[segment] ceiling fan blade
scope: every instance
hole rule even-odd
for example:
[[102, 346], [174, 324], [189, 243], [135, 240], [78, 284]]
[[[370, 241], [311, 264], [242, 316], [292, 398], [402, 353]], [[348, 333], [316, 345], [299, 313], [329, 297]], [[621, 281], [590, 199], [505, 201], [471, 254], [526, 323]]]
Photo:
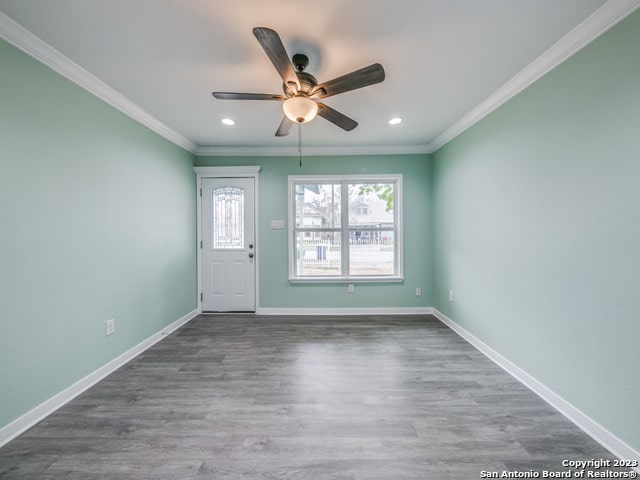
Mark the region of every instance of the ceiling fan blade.
[[286, 136], [289, 134], [291, 128], [293, 127], [294, 123], [288, 117], [284, 116], [277, 130], [275, 135], [279, 137]]
[[382, 82], [385, 78], [385, 71], [380, 63], [376, 63], [352, 72], [324, 83], [317, 86], [312, 96], [320, 98], [324, 98], [378, 83]]
[[271, 29], [263, 27], [257, 27], [253, 29], [254, 35], [273, 64], [286, 85], [293, 83], [299, 88], [299, 82], [295, 71], [282, 42], [277, 32]]
[[285, 96], [274, 94], [243, 93], [225, 92], [212, 92], [213, 96], [217, 99], [232, 100], [284, 100]]
[[358, 126], [358, 122], [329, 107], [322, 103], [317, 102], [318, 108], [318, 115], [329, 121], [333, 123], [339, 127], [347, 131], [350, 131], [354, 129]]

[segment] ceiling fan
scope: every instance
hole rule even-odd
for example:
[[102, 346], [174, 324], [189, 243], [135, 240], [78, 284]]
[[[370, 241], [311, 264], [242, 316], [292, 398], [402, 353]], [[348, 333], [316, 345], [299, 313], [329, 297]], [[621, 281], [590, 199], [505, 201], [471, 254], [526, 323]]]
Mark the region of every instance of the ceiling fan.
[[317, 100], [382, 82], [385, 78], [385, 72], [381, 64], [376, 63], [323, 83], [319, 84], [314, 76], [304, 71], [309, 63], [307, 55], [298, 53], [293, 56], [291, 62], [277, 31], [263, 27], [255, 27], [253, 33], [283, 80], [283, 89], [284, 95], [276, 94], [213, 92], [215, 99], [238, 100], [266, 100], [283, 102], [284, 116], [276, 132], [276, 136], [287, 136], [294, 123], [305, 123], [311, 121], [318, 115], [347, 131], [352, 131], [359, 123]]

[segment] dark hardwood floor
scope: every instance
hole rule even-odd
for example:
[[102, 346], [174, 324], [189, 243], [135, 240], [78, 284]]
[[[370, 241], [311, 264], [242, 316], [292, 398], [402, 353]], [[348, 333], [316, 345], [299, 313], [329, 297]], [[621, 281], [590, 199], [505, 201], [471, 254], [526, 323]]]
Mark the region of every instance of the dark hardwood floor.
[[199, 316], [10, 443], [0, 450], [0, 478], [49, 480], [136, 479], [173, 480], [216, 479], [346, 479], [350, 480], [467, 479], [486, 478], [482, 472], [523, 471], [567, 471], [561, 460], [614, 459], [612, 455], [432, 316], [275, 317], [246, 315]]

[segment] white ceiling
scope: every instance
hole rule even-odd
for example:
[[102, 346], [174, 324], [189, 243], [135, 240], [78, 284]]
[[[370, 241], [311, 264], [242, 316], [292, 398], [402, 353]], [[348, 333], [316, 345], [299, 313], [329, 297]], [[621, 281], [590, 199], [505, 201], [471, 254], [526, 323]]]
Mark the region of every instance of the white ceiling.
[[[252, 147], [264, 151], [297, 147], [295, 129], [288, 137], [278, 138], [273, 135], [282, 117], [280, 102], [214, 100], [211, 91], [281, 93], [281, 80], [252, 33], [253, 26], [269, 26], [278, 32], [290, 55], [299, 51], [310, 56], [309, 72], [322, 82], [379, 61], [386, 70], [385, 82], [325, 99], [325, 103], [360, 122], [353, 132], [345, 132], [320, 117], [302, 128], [305, 147], [356, 148], [426, 147], [602, 6], [606, 0], [317, 0], [313, 2], [285, 0], [0, 0], [0, 11], [192, 143], [211, 152], [224, 151], [230, 147]], [[397, 114], [405, 118], [402, 124], [390, 127], [386, 121]], [[236, 120], [235, 128], [225, 126], [219, 121], [226, 116]]]

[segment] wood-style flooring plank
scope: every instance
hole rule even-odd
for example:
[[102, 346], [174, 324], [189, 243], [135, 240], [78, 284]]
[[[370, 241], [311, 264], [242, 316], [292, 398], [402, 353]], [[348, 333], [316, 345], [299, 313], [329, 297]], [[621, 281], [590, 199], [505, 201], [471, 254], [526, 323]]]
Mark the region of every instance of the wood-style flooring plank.
[[148, 350], [0, 450], [0, 479], [77, 479], [176, 480], [279, 479], [348, 480], [481, 479], [481, 472], [564, 470], [562, 460], [614, 459], [612, 455], [432, 316], [308, 316], [201, 315]]

